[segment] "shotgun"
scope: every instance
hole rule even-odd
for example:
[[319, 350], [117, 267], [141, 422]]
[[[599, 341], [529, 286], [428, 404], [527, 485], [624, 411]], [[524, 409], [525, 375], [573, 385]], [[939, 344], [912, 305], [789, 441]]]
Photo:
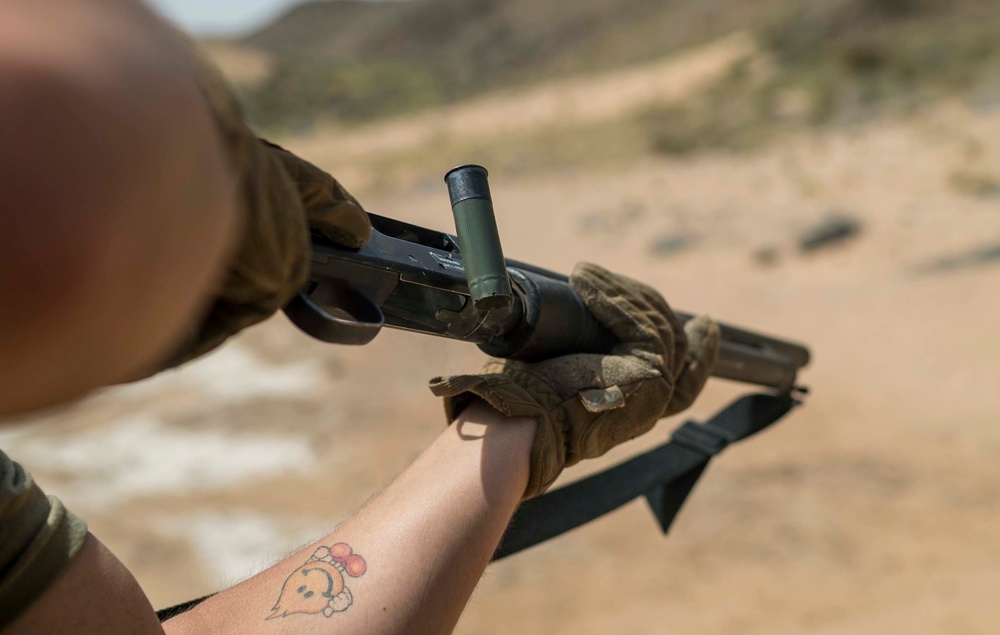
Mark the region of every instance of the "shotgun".
[[[533, 361], [579, 352], [606, 353], [617, 340], [592, 317], [570, 285], [566, 276], [503, 256], [485, 167], [465, 164], [448, 172], [446, 177], [456, 228], [455, 236], [371, 213], [372, 239], [359, 250], [340, 247], [314, 234], [309, 285], [283, 309], [292, 322], [303, 331], [324, 342], [352, 345], [368, 344], [384, 326], [474, 343], [489, 356]], [[788, 392], [796, 389], [797, 371], [808, 364], [810, 353], [804, 346], [721, 323], [722, 343], [713, 376]], [[692, 316], [676, 312], [683, 322]]]

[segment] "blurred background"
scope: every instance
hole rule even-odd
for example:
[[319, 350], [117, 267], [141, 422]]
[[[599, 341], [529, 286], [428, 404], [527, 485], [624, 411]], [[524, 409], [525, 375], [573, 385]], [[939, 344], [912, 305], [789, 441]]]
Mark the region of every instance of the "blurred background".
[[[996, 633], [1000, 627], [1000, 328], [1000, 35], [1000, 0], [583, 0], [233, 1], [155, 0], [159, 9], [192, 31], [233, 82], [259, 130], [332, 172], [373, 212], [445, 230], [452, 222], [442, 175], [459, 162], [488, 166], [506, 254], [563, 272], [584, 258], [655, 284], [676, 307], [807, 343], [815, 357], [801, 379], [814, 389], [804, 406], [771, 430], [727, 452], [705, 475], [666, 539], [641, 501], [489, 569], [459, 626], [458, 633], [816, 633]], [[234, 340], [207, 359], [0, 431], [0, 447], [31, 468], [45, 489], [63, 498], [131, 568], [158, 608], [208, 593], [246, 576], [335, 525], [391, 480], [441, 431], [442, 410], [424, 386], [429, 376], [474, 369], [482, 358], [475, 347], [387, 331], [365, 348], [338, 348], [309, 340], [280, 316]], [[568, 482], [662, 442], [683, 417], [563, 477]], [[705, 417], [747, 388], [714, 380], [691, 413]]]

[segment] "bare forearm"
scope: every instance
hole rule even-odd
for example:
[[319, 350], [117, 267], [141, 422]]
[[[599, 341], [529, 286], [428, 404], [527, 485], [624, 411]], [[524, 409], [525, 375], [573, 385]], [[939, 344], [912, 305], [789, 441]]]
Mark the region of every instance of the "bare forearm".
[[[451, 427], [409, 468], [395, 482], [335, 532], [261, 574], [222, 593], [187, 614], [167, 623], [167, 633], [224, 632], [257, 633], [451, 633], [522, 495], [527, 480], [528, 458], [535, 428], [535, 421], [507, 419], [481, 405], [468, 409], [459, 422]], [[336, 571], [348, 591], [350, 602], [345, 609], [346, 596], [323, 598], [328, 578], [334, 578], [333, 591], [340, 589]], [[342, 557], [329, 559], [325, 550], [331, 547]], [[319, 558], [303, 568], [319, 549]]]
[[0, 121], [5, 125], [5, 141], [0, 147], [0, 344], [0, 415], [67, 399], [98, 385], [122, 380], [163, 352], [201, 301], [217, 273], [236, 222], [237, 203], [235, 182], [193, 73], [190, 57], [180, 37], [138, 2], [130, 0], [18, 0], [0, 3]]

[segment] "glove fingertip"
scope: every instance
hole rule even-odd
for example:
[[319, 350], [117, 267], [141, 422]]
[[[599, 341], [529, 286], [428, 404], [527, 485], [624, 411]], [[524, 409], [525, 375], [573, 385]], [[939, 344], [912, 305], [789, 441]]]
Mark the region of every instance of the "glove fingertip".
[[449, 397], [470, 391], [473, 387], [482, 382], [481, 377], [466, 375], [461, 376], [437, 377], [430, 380], [428, 384], [431, 391], [435, 396], [442, 397]]
[[680, 412], [692, 405], [704, 387], [713, 370], [718, 359], [721, 340], [721, 333], [719, 325], [706, 316], [697, 316], [684, 325], [689, 341], [688, 362], [677, 380], [673, 397], [667, 406], [664, 416], [669, 416]]
[[569, 278], [570, 286], [583, 298], [586, 304], [588, 298], [600, 293], [614, 292], [614, 286], [611, 282], [615, 276], [611, 272], [597, 264], [586, 262], [578, 262]]
[[700, 358], [714, 365], [721, 339], [721, 330], [716, 322], [706, 315], [699, 315], [688, 321], [683, 328], [688, 340], [688, 360], [693, 361]]
[[602, 273], [606, 274], [610, 273], [609, 271], [597, 264], [584, 261], [581, 261], [576, 264], [570, 277], [576, 277], [581, 275], [585, 275], [593, 273]]
[[656, 326], [648, 315], [649, 307], [639, 306], [644, 301], [641, 294], [633, 288], [637, 283], [627, 277], [614, 274], [599, 266], [591, 263], [579, 263], [575, 268], [570, 279], [570, 284], [594, 318], [621, 342], [637, 343], [642, 342], [646, 347], [658, 348], [663, 345]]

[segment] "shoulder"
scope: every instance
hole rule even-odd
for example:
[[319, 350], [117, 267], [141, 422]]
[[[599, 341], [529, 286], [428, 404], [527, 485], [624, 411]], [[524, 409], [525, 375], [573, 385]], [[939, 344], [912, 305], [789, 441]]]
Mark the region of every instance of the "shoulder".
[[87, 534], [86, 524], [71, 512], [56, 498], [46, 496], [23, 467], [0, 450], [0, 631], [12, 621], [48, 588], [82, 547]]

